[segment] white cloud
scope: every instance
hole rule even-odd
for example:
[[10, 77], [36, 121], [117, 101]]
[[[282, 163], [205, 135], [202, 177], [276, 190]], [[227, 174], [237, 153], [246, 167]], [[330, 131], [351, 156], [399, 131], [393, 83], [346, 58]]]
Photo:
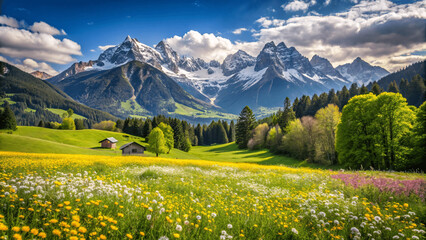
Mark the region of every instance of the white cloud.
[[235, 29], [233, 32], [233, 34], [239, 35], [240, 34], [244, 31], [247, 31], [247, 28], [237, 28], [239, 29]]
[[17, 28], [20, 26], [18, 21], [14, 18], [5, 16], [3, 15], [4, 16], [0, 16], [0, 25], [4, 25], [12, 27]]
[[294, 46], [304, 55], [310, 57], [316, 54], [326, 57], [336, 65], [352, 61], [355, 57], [360, 56], [364, 59], [371, 62], [381, 62], [383, 66], [392, 71], [400, 68], [412, 59], [420, 59], [416, 57], [399, 57], [409, 55], [413, 50], [426, 49], [426, 1], [421, 1], [410, 4], [404, 4], [398, 5], [386, 0], [379, 0], [375, 1], [363, 1], [344, 12], [327, 16], [307, 16], [290, 18], [281, 26], [270, 27], [263, 17], [256, 22], [262, 23], [263, 28], [253, 34], [261, 42], [273, 41], [278, 42], [284, 41], [287, 45]]
[[267, 28], [272, 26], [277, 27], [275, 26], [280, 26], [284, 25], [286, 21], [285, 20], [277, 19], [271, 19], [267, 17], [262, 17], [255, 21], [255, 22], [260, 24], [262, 27]]
[[45, 33], [51, 35], [66, 35], [65, 31], [62, 29], [61, 31], [55, 28], [44, 22], [40, 21], [41, 22], [36, 22], [31, 26], [29, 28], [32, 32]]
[[295, 0], [287, 4], [283, 4], [281, 7], [286, 11], [306, 11], [309, 7], [310, 5], [311, 4], [300, 0]]
[[324, 6], [328, 6], [331, 2], [331, 0], [325, 0], [324, 5]]
[[31, 73], [35, 71], [39, 71], [48, 73], [48, 74], [53, 76], [58, 74], [59, 73], [48, 64], [44, 62], [39, 63], [33, 60], [28, 58], [21, 62], [15, 63], [12, 62], [7, 60], [7, 59], [0, 55], [0, 61], [2, 61], [10, 64], [26, 72]]
[[191, 30], [182, 36], [184, 37], [176, 36], [164, 40], [171, 46], [171, 47], [181, 54], [185, 55], [189, 55], [198, 58], [204, 59], [208, 61], [213, 60], [217, 60], [221, 61], [228, 55], [235, 52], [235, 46], [230, 40], [225, 38], [206, 33], [202, 34], [193, 30]]
[[19, 29], [10, 27], [0, 26], [0, 53], [15, 58], [28, 58], [60, 64], [65, 64], [76, 60], [71, 55], [82, 55], [80, 45], [73, 41], [65, 38], [61, 40], [56, 38], [49, 34], [45, 33], [36, 33], [23, 29]]
[[92, 49], [90, 49], [90, 52], [96, 52], [96, 50]]
[[102, 46], [98, 46], [99, 49], [103, 51], [107, 50], [108, 48], [115, 47], [115, 45], [106, 45]]

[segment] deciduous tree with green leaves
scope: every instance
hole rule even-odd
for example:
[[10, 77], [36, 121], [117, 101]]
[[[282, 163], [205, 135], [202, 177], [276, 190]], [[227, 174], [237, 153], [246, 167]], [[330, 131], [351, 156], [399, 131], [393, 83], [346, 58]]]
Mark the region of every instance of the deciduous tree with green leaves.
[[155, 127], [150, 133], [148, 137], [148, 142], [149, 146], [148, 147], [148, 151], [155, 153], [158, 158], [159, 154], [162, 154], [167, 152], [166, 141], [164, 137], [164, 135], [162, 131], [159, 127]]
[[316, 158], [322, 163], [329, 164], [333, 164], [337, 163], [337, 158], [335, 148], [335, 137], [337, 126], [340, 120], [341, 114], [339, 110], [339, 107], [333, 104], [329, 104], [328, 106], [317, 111], [315, 117], [317, 120], [317, 126], [319, 134], [316, 149]]
[[164, 135], [165, 140], [167, 149], [167, 154], [169, 154], [171, 149], [173, 148], [174, 144], [174, 135], [173, 130], [170, 125], [166, 124], [162, 122], [157, 126], [162, 130], [162, 131]]

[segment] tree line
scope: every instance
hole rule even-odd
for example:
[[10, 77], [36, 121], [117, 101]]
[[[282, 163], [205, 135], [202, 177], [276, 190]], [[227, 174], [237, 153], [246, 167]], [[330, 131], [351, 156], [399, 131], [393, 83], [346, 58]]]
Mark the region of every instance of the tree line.
[[240, 148], [254, 149], [259, 148], [268, 148], [271, 152], [289, 155], [295, 158], [309, 162], [330, 165], [340, 164], [345, 167], [355, 169], [366, 169], [364, 168], [402, 170], [419, 168], [425, 170], [426, 122], [426, 102], [418, 108], [408, 105], [407, 100], [400, 93], [386, 92], [378, 94], [371, 92], [352, 97], [344, 107], [341, 113], [338, 105], [331, 103], [315, 112], [312, 116], [304, 116], [298, 117], [287, 97], [284, 103], [284, 110], [268, 118], [256, 121], [252, 111], [247, 105], [242, 111], [236, 125], [236, 142]]

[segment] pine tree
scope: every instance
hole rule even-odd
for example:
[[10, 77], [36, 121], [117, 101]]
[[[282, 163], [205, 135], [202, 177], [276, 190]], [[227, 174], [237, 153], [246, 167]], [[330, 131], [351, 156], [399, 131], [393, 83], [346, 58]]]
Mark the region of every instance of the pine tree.
[[421, 76], [419, 75], [415, 75], [409, 84], [407, 90], [406, 97], [409, 105], [420, 106], [425, 100], [425, 85], [423, 80]]
[[295, 119], [296, 117], [295, 113], [291, 105], [290, 99], [287, 96], [284, 102], [284, 110], [278, 117], [278, 123], [282, 129], [285, 129], [289, 122]]
[[234, 142], [235, 140], [236, 131], [234, 121], [233, 119], [230, 124], [230, 129], [228, 133], [228, 138], [229, 142]]
[[146, 138], [150, 133], [152, 130], [152, 123], [150, 119], [147, 119], [144, 123], [142, 134], [142, 137]]
[[368, 88], [363, 84], [361, 87], [360, 91], [360, 95], [367, 94], [369, 93]]
[[[45, 127], [45, 125], [43, 121], [44, 120], [40, 120], [38, 124], [38, 127]], [[1, 112], [0, 114], [1, 116]]]
[[220, 120], [217, 124], [217, 143], [221, 144], [226, 143], [230, 142], [228, 140], [228, 139], [226, 131], [224, 127], [221, 122]]
[[14, 131], [17, 129], [17, 125], [15, 116], [13, 112], [10, 107], [9, 103], [6, 100], [4, 104], [4, 109], [1, 114], [0, 117], [0, 129], [9, 129]]
[[203, 138], [203, 129], [201, 125], [199, 123], [195, 129], [194, 128], [194, 133], [198, 140], [198, 145], [204, 145]]
[[398, 87], [395, 81], [393, 81], [389, 84], [388, 88], [388, 92], [398, 93], [399, 91]]
[[383, 92], [383, 89], [376, 83], [378, 82], [374, 82], [372, 87], [371, 92], [377, 96], [378, 95], [382, 92]]
[[245, 106], [243, 110], [241, 112], [238, 120], [236, 126], [236, 144], [237, 142], [239, 148], [247, 148], [247, 144], [249, 139], [250, 139], [252, 130], [255, 128], [255, 121], [256, 121], [253, 113], [251, 109], [247, 106]]
[[349, 98], [351, 98], [360, 94], [360, 89], [359, 89], [357, 84], [355, 83], [354, 83], [350, 86], [349, 93]]

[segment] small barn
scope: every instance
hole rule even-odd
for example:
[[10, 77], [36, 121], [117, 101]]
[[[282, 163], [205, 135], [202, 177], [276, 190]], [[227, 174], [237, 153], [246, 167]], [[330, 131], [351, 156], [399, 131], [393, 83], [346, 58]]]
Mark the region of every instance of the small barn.
[[109, 138], [104, 139], [99, 142], [100, 144], [101, 142], [101, 146], [102, 148], [106, 148], [115, 149], [116, 147], [116, 143], [119, 141], [117, 140], [113, 137], [109, 137]]
[[120, 147], [120, 150], [122, 150], [122, 155], [142, 155], [146, 149], [146, 148], [138, 143], [134, 142], [129, 142], [131, 143], [127, 143]]

